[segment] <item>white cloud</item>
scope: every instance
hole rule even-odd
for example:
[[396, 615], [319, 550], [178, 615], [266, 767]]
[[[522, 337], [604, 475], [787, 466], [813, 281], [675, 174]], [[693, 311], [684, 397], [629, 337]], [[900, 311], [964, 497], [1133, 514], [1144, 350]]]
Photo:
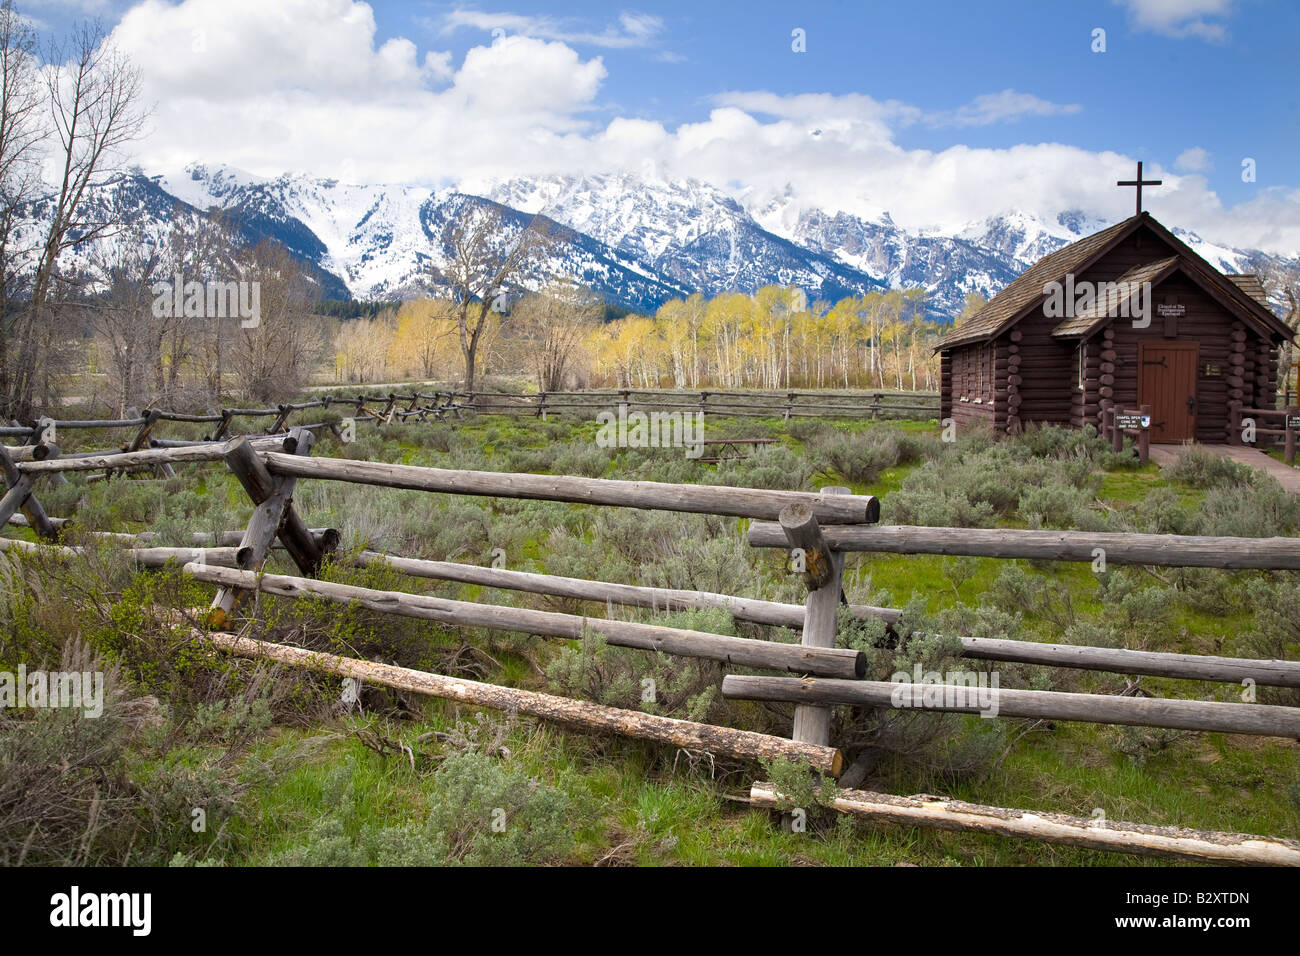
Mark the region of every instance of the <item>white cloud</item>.
[[153, 134], [141, 149], [141, 165], [173, 171], [190, 160], [230, 163], [267, 176], [295, 168], [332, 176], [347, 167], [359, 178], [384, 181], [431, 182], [455, 178], [472, 170], [512, 169], [546, 156], [567, 136], [589, 127], [584, 117], [607, 72], [599, 58], [585, 60], [565, 44], [515, 36], [471, 49], [457, 68], [449, 53], [429, 52], [421, 59], [413, 42], [398, 37], [379, 44], [371, 7], [348, 0], [187, 0], [177, 5], [147, 0], [125, 15], [111, 37], [140, 67], [148, 98], [157, 102]]
[[459, 8], [444, 15], [440, 24], [441, 32], [448, 33], [467, 28], [493, 33], [503, 31], [506, 35], [514, 34], [575, 44], [620, 49], [650, 46], [657, 40], [664, 27], [662, 18], [648, 14], [624, 12], [619, 16], [617, 26], [610, 25], [600, 32], [594, 32], [549, 16], [536, 16], [508, 13], [495, 13]]
[[[1028, 144], [998, 149], [955, 145], [939, 151], [902, 148], [896, 131], [941, 116], [898, 101], [881, 101], [864, 94], [786, 96], [759, 90], [719, 92], [707, 117], [671, 129], [652, 119], [611, 116], [596, 110], [607, 69], [600, 57], [584, 57], [566, 42], [516, 34], [471, 48], [458, 63], [447, 52], [422, 52], [404, 38], [380, 42], [370, 7], [350, 0], [186, 0], [178, 4], [147, 0], [124, 17], [112, 36], [139, 64], [149, 97], [158, 102], [152, 133], [135, 158], [145, 169], [174, 173], [191, 160], [230, 164], [267, 177], [294, 170], [371, 182], [435, 184], [530, 174], [653, 170], [666, 178], [696, 177], [760, 202], [792, 192], [801, 202], [869, 217], [888, 211], [903, 227], [947, 229], [1014, 209], [1048, 218], [1073, 207], [1117, 221], [1131, 211], [1132, 194], [1112, 184], [1131, 175], [1134, 158], [1057, 143]], [[1188, 150], [1177, 175], [1150, 159], [1149, 171], [1166, 184], [1144, 196], [1148, 208], [1167, 223], [1192, 229], [1215, 241], [1287, 251], [1300, 249], [1300, 195], [1264, 190], [1251, 204], [1228, 210], [1191, 166]], [[1022, 92], [1006, 91], [977, 97], [946, 115], [949, 122], [982, 123], [1073, 111]], [[647, 33], [655, 26], [629, 21], [619, 26], [624, 34]]]
[[1077, 104], [1056, 104], [1031, 94], [1018, 92], [1011, 88], [997, 93], [978, 95], [972, 102], [949, 113], [940, 113], [928, 118], [932, 125], [981, 126], [1020, 120], [1025, 118], [1076, 114], [1083, 108]]
[[1221, 42], [1227, 38], [1226, 25], [1206, 18], [1226, 18], [1233, 12], [1234, 0], [1113, 0], [1128, 9], [1130, 22], [1135, 29], [1149, 31], [1175, 38], [1196, 37], [1213, 42]]
[[1201, 147], [1191, 147], [1180, 154], [1174, 161], [1174, 167], [1182, 171], [1190, 173], [1210, 171], [1213, 165], [1209, 152]]

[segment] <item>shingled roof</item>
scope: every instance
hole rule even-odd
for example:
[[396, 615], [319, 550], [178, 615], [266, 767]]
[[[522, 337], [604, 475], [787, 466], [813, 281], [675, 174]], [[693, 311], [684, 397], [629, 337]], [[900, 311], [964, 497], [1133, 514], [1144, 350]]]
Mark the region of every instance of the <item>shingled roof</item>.
[[[1273, 312], [1256, 275], [1226, 275], [1209, 264], [1147, 213], [1142, 212], [1106, 229], [1061, 248], [1040, 260], [1015, 279], [988, 303], [942, 340], [934, 349], [939, 352], [969, 343], [992, 341], [1042, 300], [1044, 286], [1052, 282], [1063, 282], [1068, 273], [1079, 273], [1139, 226], [1145, 224], [1177, 252], [1177, 265], [1204, 286], [1212, 287], [1221, 300], [1244, 318], [1290, 339], [1294, 334]], [[1160, 265], [1160, 272], [1175, 267], [1165, 259], [1130, 271], [1129, 275]], [[1052, 334], [1067, 337], [1079, 334], [1070, 323], [1062, 323]]]
[[1253, 274], [1226, 274], [1226, 278], [1233, 282], [1237, 287], [1267, 308], [1271, 309], [1266, 292], [1258, 275]]
[[1015, 279], [990, 301], [940, 342], [938, 349], [945, 349], [970, 342], [992, 339], [1024, 310], [1042, 297], [1044, 284], [1055, 281], [1062, 281], [1067, 273], [1076, 272], [1137, 224], [1140, 214], [1072, 243], [1044, 257]]
[[1117, 315], [1123, 302], [1137, 292], [1142, 283], [1156, 283], [1172, 272], [1179, 262], [1179, 256], [1173, 256], [1144, 265], [1134, 267], [1112, 283], [1105, 284], [1106, 297], [1094, 300], [1093, 304], [1072, 317], [1068, 318], [1052, 331], [1053, 337], [1070, 338], [1088, 335], [1097, 327]]

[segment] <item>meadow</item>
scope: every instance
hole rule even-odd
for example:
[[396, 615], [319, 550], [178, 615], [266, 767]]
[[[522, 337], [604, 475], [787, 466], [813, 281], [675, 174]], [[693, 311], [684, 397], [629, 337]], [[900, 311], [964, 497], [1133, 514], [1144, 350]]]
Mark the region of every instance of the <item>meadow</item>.
[[[76, 557], [0, 555], [0, 670], [89, 660], [109, 674], [108, 720], [79, 721], [57, 711], [0, 715], [0, 863], [181, 865], [510, 863], [604, 865], [987, 865], [1020, 864], [1161, 865], [1138, 858], [982, 836], [869, 824], [815, 808], [803, 833], [744, 802], [753, 779], [803, 786], [793, 766], [751, 767], [632, 741], [594, 737], [367, 686], [355, 701], [332, 679], [230, 658], [195, 643], [168, 609], [206, 607], [213, 590], [172, 570], [141, 570], [91, 530], [156, 532], [155, 544], [188, 544], [191, 532], [242, 528], [251, 509], [236, 480], [219, 467], [185, 465], [174, 478], [122, 477], [38, 489], [49, 514], [76, 517], [68, 541], [87, 549]], [[1300, 504], [1265, 475], [1195, 452], [1167, 472], [1112, 451], [1092, 433], [1036, 428], [1000, 442], [976, 432], [945, 443], [937, 421], [851, 422], [707, 419], [706, 436], [777, 438], [745, 460], [705, 465], [672, 448], [600, 448], [594, 422], [482, 416], [456, 422], [361, 427], [346, 445], [324, 434], [312, 454], [444, 467], [808, 490], [835, 483], [882, 498], [882, 523], [1255, 535], [1300, 533]], [[831, 735], [861, 777], [860, 787], [897, 794], [936, 793], [980, 803], [1208, 829], [1300, 837], [1300, 763], [1295, 742], [1259, 737], [841, 708]], [[849, 602], [905, 608], [896, 629], [842, 619], [840, 644], [866, 649], [877, 680], [917, 663], [942, 669], [957, 659], [947, 635], [969, 635], [1250, 657], [1295, 657], [1300, 650], [1300, 578], [1289, 572], [1160, 569], [972, 558], [849, 554], [844, 581]], [[446, 496], [305, 480], [294, 499], [308, 526], [340, 528], [344, 546], [322, 573], [330, 580], [476, 600], [484, 588], [407, 579], [381, 567], [357, 568], [346, 557], [357, 548], [632, 584], [710, 591], [802, 603], [804, 589], [779, 552], [748, 548], [741, 519]], [[607, 646], [447, 626], [349, 607], [256, 595], [241, 607], [251, 633], [272, 640], [664, 714], [787, 735], [792, 707], [722, 700], [720, 665]], [[793, 632], [736, 622], [723, 612], [654, 613], [495, 590], [492, 602], [646, 621], [793, 642]], [[1120, 694], [1134, 681], [1121, 675], [997, 664], [1001, 686]], [[1135, 683], [1155, 695], [1239, 701], [1242, 687], [1144, 677]], [[1259, 688], [1259, 700], [1300, 705], [1300, 692]], [[658, 688], [653, 703], [640, 699], [646, 677]], [[268, 569], [292, 572], [281, 551]]]

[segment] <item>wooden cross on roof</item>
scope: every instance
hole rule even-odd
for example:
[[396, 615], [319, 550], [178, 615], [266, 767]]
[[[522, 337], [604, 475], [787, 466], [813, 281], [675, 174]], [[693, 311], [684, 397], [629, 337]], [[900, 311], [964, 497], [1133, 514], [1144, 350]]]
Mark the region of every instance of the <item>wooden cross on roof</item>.
[[1143, 165], [1142, 161], [1138, 161], [1137, 166], [1137, 176], [1135, 180], [1121, 181], [1117, 181], [1116, 185], [1123, 186], [1132, 186], [1136, 187], [1136, 214], [1142, 213], [1142, 187], [1145, 185], [1161, 185], [1163, 180], [1143, 180], [1142, 175]]

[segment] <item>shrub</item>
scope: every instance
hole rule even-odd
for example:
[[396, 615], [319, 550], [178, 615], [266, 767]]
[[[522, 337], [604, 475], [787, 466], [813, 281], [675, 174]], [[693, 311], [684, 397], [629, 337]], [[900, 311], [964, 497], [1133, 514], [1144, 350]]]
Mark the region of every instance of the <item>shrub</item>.
[[1216, 485], [1207, 490], [1201, 512], [1205, 534], [1252, 537], [1261, 537], [1293, 534], [1300, 526], [1300, 499], [1284, 491], [1275, 479], [1263, 472], [1252, 472], [1247, 482]]
[[1060, 483], [1051, 483], [1025, 489], [1019, 497], [1017, 509], [1030, 528], [1055, 528], [1085, 530], [1100, 530], [1105, 523], [1091, 508], [1093, 495], [1072, 485]]
[[[1295, 660], [1300, 650], [1300, 580], [1295, 573], [1285, 572], [1251, 580], [1247, 586], [1248, 601], [1255, 611], [1253, 623], [1240, 636], [1240, 653], [1250, 658]], [[1300, 706], [1300, 689], [1267, 687], [1261, 686], [1257, 690], [1261, 702]]]
[[1172, 729], [1131, 726], [1120, 726], [1107, 729], [1107, 736], [1114, 749], [1124, 754], [1138, 767], [1143, 767], [1154, 756], [1163, 752], [1177, 741], [1187, 736], [1187, 732]]
[[1120, 567], [1112, 569], [1098, 575], [1097, 598], [1107, 609], [1107, 617], [1134, 644], [1140, 647], [1149, 646], [1159, 635], [1160, 630], [1170, 622], [1177, 603], [1177, 591], [1161, 585], [1142, 586], [1144, 580], [1137, 569]]
[[786, 424], [785, 432], [800, 442], [813, 443], [817, 438], [836, 434], [839, 430], [834, 424], [820, 418], [802, 417], [800, 418], [791, 418]]
[[1024, 448], [1011, 444], [985, 445], [976, 441], [959, 446], [957, 452], [928, 461], [906, 477], [898, 491], [886, 497], [882, 504], [890, 522], [971, 527], [990, 526], [996, 516], [1010, 516], [1033, 509], [1043, 523], [1098, 526], [1100, 522], [1087, 508], [1102, 483], [1091, 460], [1083, 456], [1054, 460], [1029, 456]]
[[[883, 760], [879, 771], [921, 770], [930, 777], [947, 781], [966, 776], [977, 775], [989, 769], [993, 755], [1005, 745], [1005, 722], [952, 713], [867, 708], [837, 715], [838, 724], [833, 736], [850, 759]], [[842, 608], [839, 622], [840, 644], [865, 651], [868, 658], [868, 679], [888, 680], [897, 670], [911, 674], [917, 665], [924, 671], [988, 671], [987, 664], [961, 657], [961, 637], [965, 628], [986, 629], [1004, 637], [1016, 619], [972, 610], [931, 618], [924, 615], [919, 601], [906, 607], [899, 621], [890, 629], [878, 620], [856, 621]]]
[[563, 792], [527, 775], [524, 771], [474, 752], [449, 756], [434, 774], [437, 790], [425, 828], [447, 862], [496, 866], [557, 862], [572, 849], [574, 830], [580, 828], [581, 809]]
[[882, 472], [899, 465], [910, 464], [938, 454], [940, 443], [935, 437], [912, 434], [894, 427], [881, 427], [852, 433], [836, 432], [816, 442], [810, 451], [811, 456], [822, 465], [823, 470], [832, 470], [848, 481], [867, 484], [876, 481]]
[[443, 865], [511, 866], [560, 862], [572, 850], [574, 834], [590, 811], [584, 803], [510, 765], [471, 750], [446, 757], [431, 778], [432, 792], [425, 821], [383, 828], [364, 815], [354, 759], [349, 757], [332, 772], [327, 784], [326, 802], [335, 810], [312, 825], [303, 843], [273, 855], [269, 861], [273, 865], [342, 866], [392, 866]]
[[[201, 859], [231, 846], [229, 822], [239, 814], [246, 792], [269, 779], [270, 767], [240, 757], [238, 746], [266, 726], [263, 718], [251, 720], [239, 706], [216, 721], [226, 736], [210, 735], [213, 720], [184, 723], [167, 714], [153, 697], [134, 697], [120, 670], [79, 641], [67, 642], [58, 665], [62, 670], [103, 674], [103, 714], [94, 719], [71, 707], [29, 710], [20, 718], [0, 709], [0, 864], [161, 865], [178, 854]], [[208, 826], [197, 832], [191, 825], [195, 807], [204, 810]]]
[[1019, 561], [1011, 561], [1005, 565], [985, 595], [990, 603], [1001, 609], [1019, 612], [1051, 622], [1058, 631], [1065, 631], [1076, 619], [1069, 588], [1060, 581], [1030, 575]]
[[1071, 645], [1111, 648], [1117, 648], [1121, 646], [1121, 639], [1113, 626], [1101, 622], [1085, 621], [1077, 621], [1069, 626], [1064, 633], [1064, 642]]
[[[581, 641], [560, 650], [546, 668], [547, 677], [561, 694], [607, 705], [696, 721], [718, 722], [726, 708], [717, 695], [724, 669], [718, 662], [609, 646], [600, 636], [587, 632]], [[727, 615], [712, 613], [670, 617], [661, 621], [662, 625], [727, 634], [735, 634]]]
[[1164, 534], [1201, 534], [1204, 523], [1199, 513], [1183, 507], [1177, 493], [1171, 488], [1162, 487], [1151, 490], [1127, 515], [1134, 530], [1145, 533]]
[[712, 480], [708, 483], [741, 487], [790, 490], [807, 490], [816, 469], [806, 458], [784, 445], [761, 446], [746, 459], [719, 462]]
[[609, 467], [611, 460], [611, 452], [592, 443], [571, 443], [551, 452], [552, 457], [547, 471], [558, 474], [578, 475], [588, 477], [601, 477]]
[[1249, 480], [1251, 468], [1198, 447], [1192, 445], [1176, 461], [1162, 469], [1163, 476], [1198, 488], [1205, 489], [1226, 484], [1239, 484]]

